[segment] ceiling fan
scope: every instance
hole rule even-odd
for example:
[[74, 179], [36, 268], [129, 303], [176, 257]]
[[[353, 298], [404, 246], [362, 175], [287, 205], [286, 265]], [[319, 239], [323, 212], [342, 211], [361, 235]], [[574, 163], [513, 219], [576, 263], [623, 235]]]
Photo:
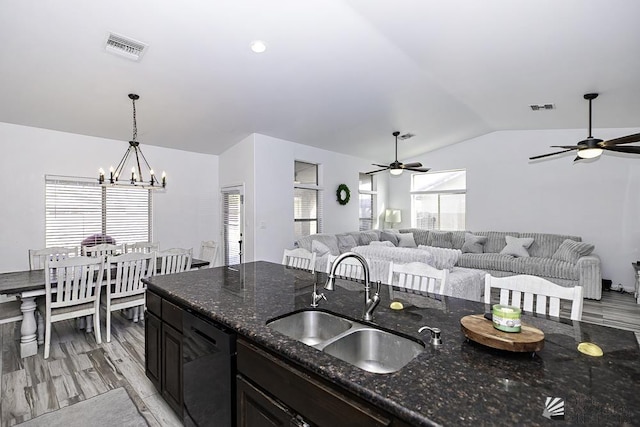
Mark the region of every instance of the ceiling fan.
[[618, 144], [626, 144], [640, 141], [640, 133], [634, 134], [605, 141], [592, 137], [592, 100], [598, 97], [598, 93], [589, 93], [584, 95], [584, 99], [589, 100], [589, 136], [585, 139], [572, 146], [551, 146], [555, 148], [563, 148], [564, 150], [546, 154], [530, 157], [529, 160], [534, 160], [567, 152], [577, 150], [577, 156], [573, 162], [583, 159], [595, 158], [601, 155], [604, 150], [626, 153], [636, 154], [640, 154], [640, 147], [636, 146], [624, 147], [619, 147]]
[[[400, 134], [400, 132], [396, 131], [392, 133], [395, 138], [395, 161], [388, 165], [374, 164], [372, 165], [380, 167], [383, 169], [379, 169], [368, 172], [365, 174], [373, 174], [387, 170], [389, 170], [392, 175], [400, 175], [405, 170], [413, 171], [418, 172], [426, 172], [430, 170], [429, 168], [424, 168], [420, 162], [416, 162], [404, 164], [398, 161], [397, 151], [398, 141], [398, 137]], [[406, 134], [400, 137], [402, 139], [407, 139], [415, 135], [411, 134]]]

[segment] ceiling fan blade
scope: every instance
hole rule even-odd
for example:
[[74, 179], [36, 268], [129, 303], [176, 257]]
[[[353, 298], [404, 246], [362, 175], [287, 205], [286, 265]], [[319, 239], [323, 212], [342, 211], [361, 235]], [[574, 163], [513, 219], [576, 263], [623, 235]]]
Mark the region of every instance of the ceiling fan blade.
[[389, 167], [385, 167], [385, 168], [377, 170], [366, 172], [365, 174], [369, 175], [384, 171], [390, 169]]
[[581, 148], [580, 146], [576, 145], [572, 146], [550, 146], [553, 148], [557, 148], [572, 149], [576, 149]]
[[551, 156], [567, 152], [572, 151], [575, 149], [573, 148], [565, 150], [542, 155], [534, 156], [529, 158], [529, 160], [534, 160]]
[[430, 168], [422, 167], [406, 167], [406, 164], [404, 168], [404, 169], [412, 171], [421, 172], [427, 172], [431, 169]]
[[618, 152], [636, 154], [640, 154], [640, 147], [636, 146], [630, 146], [622, 147], [614, 146], [610, 147], [608, 146], [604, 146], [603, 149], [605, 150]]
[[389, 166], [390, 165], [376, 164], [372, 164], [372, 165], [384, 168], [388, 168]]
[[640, 133], [636, 133], [638, 134], [634, 134], [622, 137], [609, 140], [602, 142], [600, 145], [604, 147], [608, 147], [613, 145], [631, 143], [640, 141]]
[[412, 162], [414, 163], [410, 163], [404, 164], [404, 168], [418, 168], [422, 167], [422, 164], [419, 162]]
[[573, 161], [574, 163], [579, 161], [584, 159], [579, 156], [576, 156], [574, 160]]

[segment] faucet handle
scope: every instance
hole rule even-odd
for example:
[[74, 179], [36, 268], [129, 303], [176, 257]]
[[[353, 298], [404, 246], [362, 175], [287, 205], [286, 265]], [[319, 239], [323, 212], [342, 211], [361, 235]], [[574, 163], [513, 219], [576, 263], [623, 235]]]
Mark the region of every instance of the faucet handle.
[[426, 326], [422, 326], [418, 331], [418, 333], [422, 333], [425, 330], [429, 330], [431, 333], [431, 337], [429, 341], [430, 344], [437, 346], [442, 345], [441, 332], [442, 331], [438, 328], [433, 328]]
[[318, 302], [322, 299], [327, 300], [326, 296], [322, 293], [318, 294], [315, 290], [312, 293], [312, 300], [311, 307], [315, 307], [314, 308], [318, 307]]

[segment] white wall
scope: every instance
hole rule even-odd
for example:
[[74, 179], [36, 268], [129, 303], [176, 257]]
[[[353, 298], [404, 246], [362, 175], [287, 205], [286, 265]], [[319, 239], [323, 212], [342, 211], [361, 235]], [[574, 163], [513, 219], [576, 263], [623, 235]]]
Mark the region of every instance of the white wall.
[[[45, 224], [44, 201], [45, 175], [55, 175], [97, 177], [98, 167], [107, 168], [120, 160], [128, 146], [128, 142], [112, 140], [9, 124], [0, 122], [0, 141], [2, 152], [0, 159], [0, 184], [3, 207], [0, 211], [1, 236], [0, 249], [0, 272], [28, 269], [28, 249], [45, 247]], [[201, 240], [215, 239], [219, 234], [219, 212], [216, 194], [218, 186], [218, 157], [150, 146], [142, 142], [141, 146], [149, 163], [159, 171], [166, 170], [168, 182], [167, 191], [154, 194], [154, 207], [153, 228], [154, 240], [159, 241], [162, 248], [179, 247], [193, 247], [197, 257]]]
[[[640, 259], [640, 156], [604, 153], [600, 159], [573, 163], [575, 155], [570, 153], [541, 161], [529, 162], [528, 157], [554, 151], [549, 145], [572, 145], [585, 138], [585, 130], [546, 130], [542, 131], [500, 131], [459, 143], [452, 146], [427, 153], [414, 159], [435, 170], [467, 169], [467, 229], [477, 231], [497, 230], [501, 231], [544, 232], [581, 236], [584, 241], [595, 244], [595, 252], [601, 257], [603, 278], [612, 279], [614, 284], [622, 283], [629, 292], [634, 289], [634, 272], [630, 263]], [[410, 227], [410, 174], [405, 174], [399, 178], [390, 178], [390, 206], [403, 209], [403, 226]], [[638, 129], [596, 129], [592, 133], [603, 140], [638, 132]]]
[[[255, 252], [256, 260], [265, 260], [275, 262], [281, 262], [283, 249], [292, 247], [295, 240], [293, 224], [293, 191], [294, 161], [297, 160], [320, 164], [320, 182], [323, 189], [322, 195], [323, 211], [323, 233], [336, 233], [359, 230], [358, 189], [359, 172], [371, 171], [370, 161], [267, 136], [255, 134], [255, 219], [256, 229]], [[351, 191], [351, 199], [347, 205], [340, 205], [336, 199], [336, 189], [340, 183], [346, 184]], [[386, 179], [379, 185], [378, 209], [384, 210]]]

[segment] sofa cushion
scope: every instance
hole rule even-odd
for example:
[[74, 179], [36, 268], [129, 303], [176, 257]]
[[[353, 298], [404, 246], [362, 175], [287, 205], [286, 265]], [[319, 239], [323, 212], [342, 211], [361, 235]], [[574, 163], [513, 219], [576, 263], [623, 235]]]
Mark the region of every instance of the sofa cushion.
[[415, 248], [409, 248], [387, 247], [379, 245], [369, 245], [367, 246], [359, 246], [353, 249], [353, 251], [360, 254], [368, 260], [377, 260], [392, 261], [396, 263], [423, 262], [433, 266], [434, 257], [431, 253]]
[[506, 246], [501, 250], [501, 254], [511, 255], [515, 257], [528, 257], [530, 256], [527, 250], [528, 246], [529, 248], [533, 242], [533, 238], [528, 237], [526, 238], [522, 238], [510, 236], [505, 237], [506, 242]]
[[404, 233], [398, 235], [398, 247], [403, 247], [414, 248], [418, 247], [414, 239], [413, 233]]
[[417, 245], [427, 245], [427, 241], [429, 233], [429, 230], [425, 229], [414, 228], [410, 228], [408, 229], [400, 229], [399, 232], [400, 234], [407, 233], [411, 233], [414, 235], [414, 239]]
[[572, 280], [579, 280], [579, 273], [576, 265], [565, 261], [551, 258], [529, 257], [521, 257], [513, 259], [511, 266], [511, 272], [518, 274], [525, 274], [553, 278]]
[[373, 241], [371, 242], [370, 242], [369, 246], [380, 246], [391, 247], [395, 247], [395, 246], [392, 242], [388, 241]]
[[535, 257], [548, 258], [552, 257], [564, 240], [568, 239], [580, 242], [581, 238], [576, 236], [541, 233], [519, 233], [519, 237], [532, 237], [534, 240], [533, 244], [527, 249], [530, 256]]
[[398, 246], [399, 238], [398, 234], [388, 231], [382, 231], [380, 234], [380, 241], [387, 241], [391, 242], [394, 246]]
[[444, 248], [453, 248], [453, 237], [452, 232], [446, 231], [430, 230], [427, 240], [427, 246], [430, 246]]
[[457, 265], [458, 267], [472, 268], [484, 270], [497, 270], [511, 272], [511, 264], [515, 257], [502, 254], [492, 253], [475, 254], [469, 253], [464, 253], [459, 256]]
[[353, 247], [358, 246], [358, 243], [352, 235], [348, 234], [339, 234], [336, 235], [338, 242], [338, 248], [341, 254], [342, 253], [350, 251]]
[[317, 257], [321, 257], [328, 253], [330, 253], [330, 248], [326, 245], [318, 240], [314, 240], [313, 239], [311, 249], [312, 247], [312, 252], [315, 252]]
[[553, 259], [564, 261], [574, 264], [577, 263], [578, 259], [583, 256], [586, 256], [592, 253], [594, 249], [594, 245], [582, 242], [577, 242], [570, 239], [566, 239], [559, 247], [556, 251], [552, 256]]
[[338, 240], [335, 234], [328, 234], [320, 233], [307, 236], [300, 237], [296, 242], [296, 247], [300, 247], [312, 252], [312, 242], [317, 240], [329, 247], [330, 251], [332, 255], [339, 255], [340, 253], [338, 246]]
[[484, 253], [484, 246], [487, 242], [488, 238], [485, 236], [481, 236], [475, 235], [471, 233], [465, 233], [465, 239], [464, 243], [462, 247], [462, 253]]
[[484, 247], [484, 253], [500, 253], [502, 249], [506, 246], [506, 239], [505, 239], [507, 235], [515, 237], [519, 237], [519, 233], [515, 232], [502, 232], [491, 231], [487, 232], [473, 232], [473, 234], [478, 235], [487, 236], [488, 240]]
[[433, 266], [439, 269], [446, 269], [450, 270], [455, 266], [462, 252], [458, 249], [451, 249], [428, 246], [421, 245], [417, 247], [432, 254], [434, 258], [433, 262]]
[[461, 250], [464, 243], [466, 231], [464, 230], [459, 230], [457, 231], [452, 231], [452, 248], [455, 249], [459, 249]]
[[359, 244], [362, 245], [368, 245], [370, 242], [375, 241], [380, 241], [379, 237], [377, 233], [372, 231], [367, 231], [369, 232], [361, 232], [360, 235], [360, 239]]

